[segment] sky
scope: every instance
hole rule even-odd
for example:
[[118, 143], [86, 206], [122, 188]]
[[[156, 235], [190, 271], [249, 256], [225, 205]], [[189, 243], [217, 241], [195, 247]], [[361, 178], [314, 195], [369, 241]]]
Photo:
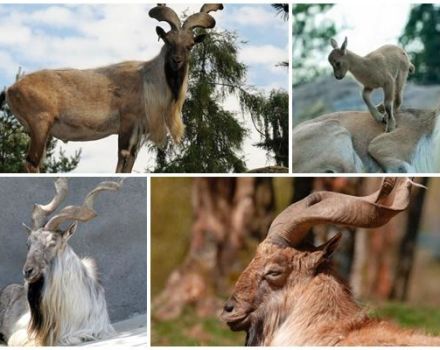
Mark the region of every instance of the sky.
[[[398, 45], [398, 39], [402, 32], [406, 24], [411, 8], [411, 4], [404, 1], [399, 2], [393, 1], [348, 1], [336, 4], [322, 16], [319, 16], [319, 21], [331, 20], [335, 23], [337, 31], [335, 38], [340, 46], [346, 36], [348, 39], [348, 44], [347, 48], [351, 51], [362, 56], [367, 54], [385, 44], [393, 44]], [[320, 65], [331, 70], [327, 60], [327, 55], [332, 49], [329, 42], [328, 51], [320, 61]]]
[[[127, 60], [149, 60], [158, 54], [162, 45], [158, 40], [155, 29], [159, 22], [147, 16], [150, 5], [138, 4], [106, 4], [92, 5], [58, 4], [34, 5], [29, 4], [11, 5], [0, 5], [0, 87], [12, 85], [19, 66], [26, 72], [30, 72], [47, 68], [91, 68]], [[288, 23], [277, 17], [270, 5], [260, 4], [226, 4], [223, 11], [212, 13], [216, 20], [218, 29], [227, 29], [238, 33], [240, 41], [244, 41], [239, 50], [239, 59], [248, 66], [247, 84], [267, 92], [274, 88], [288, 89], [288, 71], [284, 68], [276, 67], [277, 63], [288, 59]], [[117, 135], [91, 142], [70, 142], [61, 146], [69, 154], [73, 154], [75, 150], [82, 148], [81, 162], [75, 172], [113, 172], [116, 165], [117, 157]], [[273, 163], [266, 155], [264, 151], [253, 146], [259, 139], [258, 133], [253, 128], [249, 115], [242, 115], [236, 97], [230, 97], [223, 103], [226, 109], [237, 113], [239, 120], [251, 131], [245, 141], [243, 153], [248, 168], [262, 167]], [[134, 168], [134, 172], [144, 172], [145, 168], [153, 165], [152, 157], [144, 147], [140, 152]], [[173, 4], [171, 7], [179, 14], [185, 11], [189, 13], [198, 12], [200, 5]], [[161, 26], [168, 31], [169, 25], [162, 22]]]

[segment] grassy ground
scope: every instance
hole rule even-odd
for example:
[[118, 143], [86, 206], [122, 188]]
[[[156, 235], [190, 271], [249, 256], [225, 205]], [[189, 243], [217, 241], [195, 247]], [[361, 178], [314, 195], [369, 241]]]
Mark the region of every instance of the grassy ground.
[[[209, 346], [239, 346], [244, 344], [245, 336], [243, 332], [237, 333], [231, 331], [215, 317], [202, 319], [197, 318], [193, 311], [188, 309], [184, 312], [183, 316], [176, 320], [163, 322], [152, 321], [152, 345]], [[374, 317], [390, 320], [404, 327], [415, 329], [434, 335], [440, 335], [440, 309], [436, 308], [410, 306], [397, 303], [387, 303], [379, 306], [376, 305], [370, 315]], [[371, 305], [369, 308], [373, 309]]]

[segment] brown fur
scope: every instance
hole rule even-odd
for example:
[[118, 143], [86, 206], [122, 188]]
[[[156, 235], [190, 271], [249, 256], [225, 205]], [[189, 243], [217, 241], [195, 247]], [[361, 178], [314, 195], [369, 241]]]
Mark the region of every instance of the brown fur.
[[395, 114], [400, 127], [389, 133], [382, 133], [382, 127], [371, 118], [368, 112], [352, 111], [337, 112], [323, 115], [300, 124], [293, 129], [292, 140], [292, 167], [294, 172], [354, 172], [412, 172], [414, 157], [419, 142], [424, 138], [434, 141], [437, 136], [434, 134], [436, 122], [440, 111], [409, 109], [404, 109]]
[[115, 172], [131, 172], [139, 148], [142, 142], [148, 139], [159, 145], [164, 142], [168, 131], [175, 142], [180, 142], [184, 131], [181, 113], [187, 90], [190, 51], [194, 45], [203, 41], [205, 35], [194, 36], [192, 29], [197, 28], [213, 28], [216, 20], [207, 13], [223, 9], [222, 4], [210, 4], [202, 6], [200, 12], [192, 15], [181, 25], [177, 14], [162, 3], [150, 10], [149, 15], [159, 21], [167, 21], [171, 26], [171, 30], [166, 32], [159, 26], [155, 30], [165, 44], [157, 57], [147, 62], [130, 61], [94, 69], [79, 70], [75, 69], [43, 70], [25, 76], [7, 89], [6, 100], [12, 112], [30, 135], [31, 141], [27, 157], [26, 168], [28, 172], [38, 172], [47, 141], [50, 136], [66, 141], [88, 141], [100, 139], [118, 133], [118, 163]]
[[[280, 346], [303, 345], [319, 345], [323, 346], [340, 345], [440, 345], [440, 337], [430, 337], [408, 330], [403, 330], [389, 322], [370, 319], [356, 302], [347, 286], [335, 275], [327, 258], [326, 249], [318, 250], [311, 247], [295, 248], [264, 242], [257, 249], [256, 255], [237, 281], [231, 298], [235, 303], [234, 315], [223, 312], [222, 316], [233, 330], [248, 330], [258, 324], [261, 331], [257, 342], [249, 345], [276, 345]], [[270, 281], [267, 274], [271, 266], [285, 266], [284, 277]], [[233, 320], [247, 316], [247, 322], [234, 324]]]
[[[414, 71], [415, 67], [410, 61], [405, 51], [399, 47], [392, 45], [387, 45], [383, 46], [363, 57], [359, 56], [352, 52], [346, 49], [347, 45], [347, 37], [339, 49], [335, 40], [331, 41], [333, 49], [328, 58], [328, 59], [334, 70], [334, 74], [337, 79], [342, 79], [349, 70], [354, 76], [363, 86], [362, 96], [371, 114], [378, 123], [386, 122], [385, 132], [392, 132], [396, 127], [396, 121], [394, 116], [394, 112], [398, 111], [402, 103], [402, 93], [409, 73]], [[382, 88], [384, 92], [384, 101], [385, 115], [383, 116], [372, 103], [370, 95], [373, 90], [378, 88]]]
[[388, 322], [371, 320], [366, 313], [355, 301], [348, 286], [332, 270], [331, 257], [342, 235], [338, 234], [319, 247], [315, 247], [304, 240], [312, 226], [320, 224], [334, 224], [351, 227], [378, 227], [384, 225], [393, 217], [407, 208], [409, 204], [411, 188], [415, 184], [408, 178], [384, 178], [380, 188], [375, 192], [367, 196], [359, 197], [327, 191], [315, 192], [288, 207], [277, 216], [270, 226], [267, 237], [258, 247], [254, 258], [242, 273], [236, 283], [232, 295], [225, 304], [221, 317], [233, 331], [247, 331], [246, 345], [274, 345], [278, 346], [307, 345], [321, 346], [344, 345], [440, 345], [440, 337], [430, 337], [400, 329]]

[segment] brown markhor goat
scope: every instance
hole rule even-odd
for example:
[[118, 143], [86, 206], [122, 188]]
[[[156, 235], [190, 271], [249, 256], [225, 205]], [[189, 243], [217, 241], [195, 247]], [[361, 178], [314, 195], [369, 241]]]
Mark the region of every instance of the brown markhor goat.
[[403, 330], [388, 322], [370, 319], [365, 312], [355, 301], [348, 287], [336, 276], [331, 267], [330, 258], [341, 236], [337, 235], [321, 246], [313, 247], [304, 242], [304, 237], [313, 225], [329, 223], [357, 227], [377, 227], [386, 223], [394, 216], [408, 207], [412, 181], [406, 178], [385, 178], [380, 189], [367, 197], [357, 197], [331, 192], [316, 192], [288, 207], [275, 219], [270, 228], [267, 237], [259, 246], [254, 258], [238, 279], [233, 294], [225, 304], [222, 317], [233, 331], [247, 331], [246, 345], [270, 345], [274, 346], [305, 345], [440, 345], [440, 337], [430, 337], [407, 330]]
[[223, 9], [223, 4], [206, 4], [201, 7], [200, 12], [190, 15], [182, 24], [177, 14], [170, 8], [161, 3], [149, 11], [149, 16], [161, 22], [167, 22], [171, 28], [168, 32], [158, 26], [155, 31], [164, 44], [159, 54], [149, 61], [129, 61], [92, 69], [68, 69], [42, 70], [24, 76], [4, 92], [0, 93], [0, 106], [6, 101], [14, 115], [24, 127], [31, 139], [26, 161], [26, 171], [31, 172], [39, 172], [47, 141], [51, 136], [64, 141], [91, 141], [104, 138], [113, 134], [118, 134], [118, 160], [116, 172], [131, 172], [140, 146], [145, 141], [149, 140], [156, 144], [163, 144], [168, 131], [176, 143], [180, 142], [184, 132], [184, 126], [181, 113], [187, 92], [190, 54], [193, 47], [204, 40], [206, 34], [195, 35], [193, 30], [197, 28], [213, 28], [216, 24], [215, 19], [208, 13]]

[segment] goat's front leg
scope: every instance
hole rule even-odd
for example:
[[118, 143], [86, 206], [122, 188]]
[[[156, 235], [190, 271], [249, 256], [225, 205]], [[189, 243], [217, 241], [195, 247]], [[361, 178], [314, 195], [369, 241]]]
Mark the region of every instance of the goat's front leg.
[[129, 173], [131, 172], [135, 162], [142, 135], [140, 128], [136, 122], [135, 123], [135, 118], [130, 118], [128, 117], [121, 121], [121, 126], [119, 131], [118, 144], [118, 162], [116, 170], [117, 173]]
[[384, 87], [384, 105], [387, 117], [386, 120], [386, 124], [385, 133], [393, 131], [396, 127], [396, 124], [393, 107], [393, 102], [395, 95], [395, 88], [394, 84], [392, 80], [390, 80]]
[[369, 111], [374, 118], [378, 123], [382, 123], [383, 121], [383, 116], [376, 108], [371, 101], [371, 95], [372, 89], [370, 88], [364, 87], [362, 94], [363, 99], [367, 106]]

